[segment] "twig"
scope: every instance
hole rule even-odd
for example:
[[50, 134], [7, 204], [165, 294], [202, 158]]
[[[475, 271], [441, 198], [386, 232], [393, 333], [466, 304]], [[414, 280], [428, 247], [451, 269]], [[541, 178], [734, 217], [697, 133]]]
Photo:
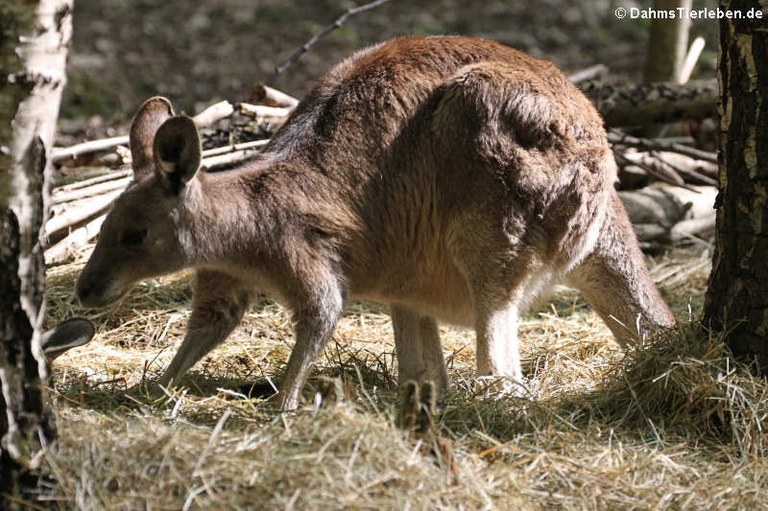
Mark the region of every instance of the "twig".
[[284, 63], [276, 68], [270, 80], [272, 82], [281, 74], [293, 65], [306, 53], [322, 38], [333, 31], [341, 27], [349, 18], [362, 12], [377, 8], [390, 0], [375, 0], [375, 1], [356, 7], [348, 9], [332, 23], [327, 26], [297, 49]]
[[590, 80], [599, 79], [607, 75], [609, 70], [607, 66], [603, 64], [598, 64], [591, 66], [573, 73], [568, 76], [569, 80], [577, 84]]
[[634, 137], [612, 129], [608, 134], [608, 139], [611, 144], [629, 146], [648, 151], [653, 150], [657, 150], [673, 152], [685, 155], [697, 159], [714, 163], [717, 163], [717, 153], [699, 150], [691, 147], [659, 140], [640, 138]]

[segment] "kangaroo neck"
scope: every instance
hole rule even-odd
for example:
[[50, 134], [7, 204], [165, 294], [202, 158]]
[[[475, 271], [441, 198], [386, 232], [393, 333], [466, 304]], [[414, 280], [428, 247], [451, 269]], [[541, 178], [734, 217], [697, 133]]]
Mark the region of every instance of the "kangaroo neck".
[[313, 193], [311, 183], [306, 179], [300, 179], [300, 173], [283, 165], [260, 165], [218, 173], [201, 173], [185, 191], [184, 209], [180, 215], [179, 228], [180, 240], [189, 258], [189, 265], [196, 267], [247, 267], [263, 263], [274, 249], [285, 244], [286, 239], [296, 235], [296, 217], [311, 209]]

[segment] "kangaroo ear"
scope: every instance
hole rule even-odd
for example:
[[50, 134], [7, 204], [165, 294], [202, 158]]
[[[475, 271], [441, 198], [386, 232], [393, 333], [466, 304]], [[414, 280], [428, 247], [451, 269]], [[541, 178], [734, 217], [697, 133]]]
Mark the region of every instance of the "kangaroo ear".
[[134, 177], [136, 181], [152, 173], [154, 164], [153, 151], [153, 145], [156, 133], [161, 124], [174, 115], [173, 109], [170, 101], [162, 97], [154, 97], [147, 100], [139, 109], [132, 122], [129, 137]]
[[41, 344], [43, 352], [49, 363], [62, 354], [72, 348], [80, 346], [85, 344], [91, 340], [95, 333], [95, 327], [89, 320], [82, 318], [73, 318], [60, 323], [54, 328], [44, 333], [41, 340]]
[[178, 116], [167, 120], [157, 131], [154, 142], [154, 149], [155, 169], [162, 181], [168, 185], [170, 191], [175, 194], [194, 176], [201, 164], [201, 144], [198, 132], [193, 120], [186, 116]]

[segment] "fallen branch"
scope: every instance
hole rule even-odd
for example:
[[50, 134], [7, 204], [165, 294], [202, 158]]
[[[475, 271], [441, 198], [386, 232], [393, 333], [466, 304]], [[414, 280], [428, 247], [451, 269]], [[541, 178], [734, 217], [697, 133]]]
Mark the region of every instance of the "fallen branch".
[[[81, 155], [113, 149], [118, 146], [124, 146], [129, 144], [129, 135], [121, 136], [89, 141], [64, 148], [54, 147], [51, 153], [51, 158], [54, 163], [58, 163], [65, 160], [75, 158]], [[205, 109], [197, 115], [192, 118], [198, 127], [204, 127], [224, 118], [231, 116], [235, 112], [235, 107], [227, 101], [221, 101]]]
[[77, 227], [85, 221], [108, 210], [115, 198], [121, 194], [123, 190], [122, 188], [106, 194], [96, 197], [90, 199], [83, 204], [57, 213], [48, 220], [45, 225], [45, 235], [50, 238], [55, 238], [58, 233]]
[[240, 103], [238, 109], [241, 114], [249, 117], [256, 118], [267, 121], [273, 121], [284, 122], [291, 113], [292, 113], [293, 109], [288, 107], [274, 107], [263, 105], [255, 105], [247, 103]]
[[[125, 188], [132, 180], [132, 171], [129, 170], [95, 178], [56, 189], [52, 195], [52, 201], [57, 207], [70, 203], [76, 203], [70, 208], [61, 209], [53, 208], [55, 214], [45, 223], [45, 232], [48, 239], [57, 239], [70, 230], [74, 233], [88, 220], [109, 210], [115, 198], [121, 194]], [[269, 140], [259, 140], [212, 149], [203, 152], [202, 166], [209, 170], [242, 162], [256, 155]], [[56, 262], [63, 262], [65, 254], [72, 252], [82, 240], [86, 243], [92, 238], [83, 238], [82, 232], [76, 236], [69, 235], [67, 249], [57, 249]]]
[[208, 126], [216, 122], [229, 117], [235, 112], [235, 108], [233, 104], [228, 101], [224, 100], [208, 107], [193, 117], [195, 124], [199, 127], [203, 127]]
[[620, 165], [623, 167], [630, 165], [635, 165], [657, 180], [663, 183], [669, 184], [674, 186], [685, 187], [685, 181], [675, 171], [663, 166], [655, 159], [651, 158], [645, 153], [628, 153], [614, 152], [615, 155]]
[[615, 130], [608, 131], [608, 139], [611, 144], [637, 148], [638, 150], [650, 151], [654, 150], [665, 151], [682, 154], [698, 160], [701, 160], [712, 163], [717, 163], [717, 153], [704, 151], [680, 144], [654, 139], [639, 138], [628, 135]]
[[206, 169], [211, 170], [218, 168], [231, 166], [242, 162], [252, 158], [260, 153], [260, 147], [255, 148], [235, 150], [228, 153], [213, 156], [203, 159], [202, 163], [202, 167]]
[[67, 192], [84, 188], [97, 184], [122, 178], [127, 177], [132, 175], [132, 170], [124, 170], [122, 171], [112, 172], [61, 186], [55, 188], [54, 193], [63, 192]]
[[718, 166], [710, 162], [695, 159], [679, 153], [650, 151], [649, 155], [670, 168], [674, 169], [678, 174], [682, 176], [687, 183], [703, 185], [718, 186]]
[[706, 232], [714, 227], [715, 217], [714, 203], [718, 188], [707, 186], [698, 186], [689, 191], [679, 187], [660, 185], [633, 191], [622, 191], [618, 192], [640, 241], [647, 243], [659, 243], [666, 244]]
[[60, 148], [54, 147], [51, 152], [51, 160], [56, 163], [69, 159], [73, 159], [81, 155], [108, 150], [121, 145], [125, 145], [129, 143], [129, 137], [127, 135], [103, 139], [90, 141], [78, 144], [65, 148]]
[[89, 222], [88, 224], [73, 231], [67, 236], [59, 242], [47, 249], [44, 255], [46, 264], [51, 265], [62, 264], [70, 260], [77, 254], [80, 249], [97, 236], [106, 215], [102, 215]]
[[676, 122], [683, 120], [701, 120], [715, 115], [718, 93], [718, 86], [716, 80], [690, 81], [684, 85], [665, 83], [636, 83], [619, 86], [590, 82], [582, 89], [595, 105], [608, 127], [633, 126]]
[[620, 176], [622, 184], [631, 188], [641, 188], [650, 176], [667, 183], [679, 185], [684, 184], [718, 186], [718, 168], [716, 164], [709, 162], [695, 159], [682, 154], [664, 151], [635, 152], [631, 151], [616, 151], [615, 155], [622, 168]]
[[275, 107], [285, 107], [294, 109], [298, 105], [299, 101], [297, 98], [271, 87], [262, 84], [258, 84], [252, 89], [251, 96], [252, 103]]
[[568, 76], [569, 80], [574, 83], [579, 84], [591, 80], [596, 80], [604, 78], [609, 73], [609, 68], [603, 64], [597, 64], [573, 73]]
[[686, 238], [703, 235], [714, 232], [716, 223], [716, 216], [714, 212], [707, 217], [697, 218], [682, 221], [671, 228], [667, 239], [671, 242], [675, 242]]
[[61, 192], [56, 189], [52, 195], [51, 204], [54, 205], [75, 201], [99, 195], [116, 190], [122, 190], [133, 180], [132, 175], [120, 179], [110, 180], [73, 190]]
[[[234, 152], [250, 150], [263, 147], [269, 143], [269, 139], [263, 139], [265, 140], [260, 140], [238, 143], [206, 150], [201, 153], [204, 160], [207, 158], [209, 159], [213, 157]], [[206, 164], [205, 160], [202, 164]]]

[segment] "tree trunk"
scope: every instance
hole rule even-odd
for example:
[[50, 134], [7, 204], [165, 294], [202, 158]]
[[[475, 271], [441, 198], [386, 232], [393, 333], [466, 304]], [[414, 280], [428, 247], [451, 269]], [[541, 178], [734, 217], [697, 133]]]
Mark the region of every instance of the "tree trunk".
[[687, 50], [689, 32], [691, 21], [688, 16], [681, 16], [677, 8], [682, 7], [689, 11], [692, 6], [692, 0], [654, 0], [653, 5], [654, 12], [674, 12], [674, 19], [657, 19], [653, 20], [649, 30], [649, 36], [644, 73], [644, 79], [649, 82], [677, 82]]
[[[720, 57], [718, 73], [721, 86], [719, 158], [720, 170], [720, 191], [717, 206], [717, 231], [713, 267], [705, 302], [704, 323], [727, 333], [727, 341], [735, 355], [756, 362], [764, 372], [768, 367], [768, 247], [768, 121], [768, 19], [722, 20], [720, 24]], [[720, 8], [747, 13], [750, 9], [761, 10], [760, 2], [756, 0], [723, 0]]]
[[56, 435], [53, 417], [46, 405], [45, 387], [47, 371], [40, 349], [40, 333], [44, 312], [44, 271], [41, 227], [47, 214], [49, 161], [62, 90], [65, 82], [65, 61], [71, 34], [72, 0], [3, 0], [0, 4], [0, 379], [2, 390], [0, 401], [0, 495], [7, 508], [26, 508], [23, 500], [36, 483], [36, 472], [43, 450]]

